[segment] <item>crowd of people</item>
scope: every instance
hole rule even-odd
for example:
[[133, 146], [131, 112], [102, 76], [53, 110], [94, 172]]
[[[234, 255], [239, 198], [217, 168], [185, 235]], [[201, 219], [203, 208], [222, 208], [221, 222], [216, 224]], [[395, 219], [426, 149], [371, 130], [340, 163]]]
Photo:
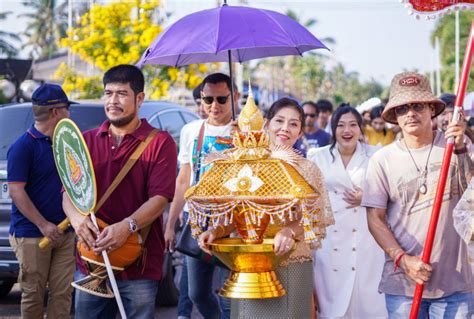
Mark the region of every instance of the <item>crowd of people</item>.
[[[325, 213], [331, 220], [321, 247], [312, 247], [302, 240], [304, 231], [298, 220], [291, 222], [266, 235], [273, 237], [275, 254], [290, 253], [287, 262], [280, 264], [276, 271], [288, 294], [283, 297], [260, 300], [231, 300], [215, 294], [229, 274], [229, 269], [186, 255], [179, 286], [180, 293], [176, 316], [180, 319], [190, 318], [194, 307], [205, 318], [408, 318], [416, 283], [425, 286], [418, 318], [469, 318], [474, 315], [474, 265], [470, 263], [468, 251], [472, 234], [471, 224], [474, 214], [472, 192], [474, 180], [473, 119], [462, 116], [458, 122], [451, 122], [455, 96], [448, 94], [434, 97], [426, 77], [414, 72], [402, 72], [392, 79], [389, 99], [362, 114], [346, 102], [335, 108], [329, 100], [299, 102], [290, 98], [282, 98], [274, 102], [265, 115], [265, 129], [273, 146], [292, 147], [303, 156], [309, 184], [321, 193]], [[97, 230], [90, 218], [79, 213], [62, 188], [54, 163], [51, 140], [55, 126], [63, 118], [68, 118], [70, 102], [61, 87], [46, 83], [34, 92], [32, 101], [35, 123], [11, 147], [8, 153], [8, 180], [13, 201], [10, 240], [20, 263], [21, 309], [23, 318], [42, 318], [45, 287], [49, 289], [48, 318], [68, 317], [71, 304], [71, 282], [87, 275], [88, 270], [74, 253], [75, 242], [96, 254], [120, 249], [132, 234], [141, 234], [143, 253], [137, 260], [117, 275], [117, 283], [127, 316], [133, 318], [153, 318], [156, 294], [162, 274], [163, 252], [176, 250], [175, 223], [186, 223], [188, 211], [184, 196], [187, 189], [197, 183], [209, 167], [202, 165], [207, 154], [232, 148], [232, 134], [237, 128], [232, 120], [231, 93], [237, 102], [241, 94], [227, 74], [215, 73], [207, 76], [193, 92], [200, 119], [186, 124], [181, 130], [179, 150], [168, 132], [159, 131], [123, 180], [96, 213], [105, 226]], [[98, 198], [104, 195], [133, 152], [154, 130], [147, 121], [138, 117], [138, 110], [145, 98], [143, 73], [135, 66], [119, 65], [104, 73], [104, 109], [107, 119], [99, 128], [84, 133], [84, 139], [90, 151], [97, 182]], [[454, 155], [450, 166], [430, 264], [421, 259], [445, 147], [448, 138], [454, 139]], [[114, 318], [118, 311], [116, 301], [75, 290], [75, 316], [79, 318]], [[209, 243], [234, 232], [232, 225], [208, 228], [197, 240], [200, 247], [209, 254]], [[72, 227], [63, 232], [55, 226], [67, 215]], [[38, 248], [38, 241], [45, 235], [53, 242], [45, 251]], [[170, 202], [168, 222], [163, 226], [162, 213]]]

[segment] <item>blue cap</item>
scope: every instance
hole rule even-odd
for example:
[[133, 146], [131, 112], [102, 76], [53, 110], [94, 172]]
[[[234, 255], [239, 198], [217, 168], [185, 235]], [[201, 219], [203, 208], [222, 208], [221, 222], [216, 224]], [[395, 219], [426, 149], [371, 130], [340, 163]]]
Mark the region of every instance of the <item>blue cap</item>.
[[32, 104], [38, 106], [58, 106], [58, 107], [71, 104], [61, 86], [54, 84], [44, 83], [33, 92], [32, 99]]

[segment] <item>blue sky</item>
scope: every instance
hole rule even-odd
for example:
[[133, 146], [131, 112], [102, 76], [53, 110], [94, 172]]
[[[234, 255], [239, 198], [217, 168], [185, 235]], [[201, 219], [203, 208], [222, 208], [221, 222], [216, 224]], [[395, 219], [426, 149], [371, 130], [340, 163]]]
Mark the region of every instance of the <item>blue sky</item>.
[[[322, 38], [330, 36], [335, 39], [336, 44], [329, 47], [333, 50], [329, 53], [332, 63], [339, 61], [343, 63], [348, 71], [357, 71], [363, 80], [375, 79], [387, 85], [395, 74], [404, 70], [411, 70], [416, 69], [422, 72], [430, 71], [433, 65], [434, 54], [429, 38], [435, 22], [422, 19], [418, 20], [408, 15], [407, 11], [399, 1], [395, 0], [285, 0], [278, 1], [260, 0], [247, 0], [246, 5], [284, 12], [288, 9], [292, 9], [300, 16], [302, 21], [312, 18], [318, 19], [318, 23], [311, 30], [314, 35]], [[172, 13], [169, 23], [191, 12], [214, 7], [217, 0], [164, 0], [167, 10]], [[0, 0], [0, 11], [12, 11], [16, 14], [24, 10], [20, 0]], [[12, 18], [0, 25], [1, 30], [20, 32], [22, 25], [16, 18]], [[228, 0], [229, 5], [237, 5], [243, 1]], [[73, 0], [73, 2], [89, 2], [89, 0]]]

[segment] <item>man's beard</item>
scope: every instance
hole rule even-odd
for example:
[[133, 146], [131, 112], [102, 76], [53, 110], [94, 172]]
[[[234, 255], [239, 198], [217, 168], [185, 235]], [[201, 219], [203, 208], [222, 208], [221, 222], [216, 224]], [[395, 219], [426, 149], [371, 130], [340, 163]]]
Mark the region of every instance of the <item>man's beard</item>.
[[123, 127], [130, 123], [135, 117], [136, 117], [137, 113], [136, 111], [127, 116], [119, 119], [113, 120], [108, 119], [112, 125], [116, 127]]

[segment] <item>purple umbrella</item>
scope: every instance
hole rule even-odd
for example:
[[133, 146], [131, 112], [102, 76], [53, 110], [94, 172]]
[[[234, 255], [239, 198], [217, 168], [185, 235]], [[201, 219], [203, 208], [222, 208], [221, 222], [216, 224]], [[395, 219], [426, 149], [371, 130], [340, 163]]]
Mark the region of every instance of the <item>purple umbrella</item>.
[[[266, 57], [292, 55], [300, 55], [305, 51], [327, 47], [304, 27], [289, 17], [274, 11], [248, 7], [230, 6], [224, 4], [222, 7], [195, 12], [182, 18], [170, 26], [158, 36], [146, 50], [137, 64], [140, 68], [143, 64], [157, 64], [168, 65], [177, 67], [196, 63], [219, 62], [229, 61], [230, 76], [232, 79], [232, 71], [230, 65], [233, 61], [241, 62]], [[233, 93], [231, 94], [233, 113], [234, 109]]]

